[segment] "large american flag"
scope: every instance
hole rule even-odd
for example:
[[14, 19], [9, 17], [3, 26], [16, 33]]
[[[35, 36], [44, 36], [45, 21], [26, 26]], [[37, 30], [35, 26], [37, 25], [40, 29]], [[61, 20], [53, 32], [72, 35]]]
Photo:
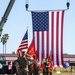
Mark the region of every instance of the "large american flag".
[[42, 62], [42, 58], [44, 58], [44, 59], [49, 57], [52, 51], [52, 58], [54, 62], [54, 66], [62, 66], [63, 64], [63, 30], [64, 16], [64, 11], [55, 11], [53, 12], [30, 12], [32, 13], [32, 17], [33, 29], [33, 33], [35, 44], [35, 50], [37, 51], [38, 55], [38, 59], [40, 62], [41, 63]]
[[17, 55], [21, 56], [20, 55], [20, 52], [23, 50], [27, 50], [28, 48], [28, 30], [27, 30], [19, 46], [17, 51]]

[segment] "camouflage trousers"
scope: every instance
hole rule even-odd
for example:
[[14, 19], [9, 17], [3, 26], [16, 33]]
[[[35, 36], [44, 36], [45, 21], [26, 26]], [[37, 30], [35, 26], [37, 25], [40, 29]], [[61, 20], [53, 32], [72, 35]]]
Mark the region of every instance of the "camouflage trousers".
[[19, 75], [27, 75], [27, 71], [24, 69], [19, 69], [18, 74]]

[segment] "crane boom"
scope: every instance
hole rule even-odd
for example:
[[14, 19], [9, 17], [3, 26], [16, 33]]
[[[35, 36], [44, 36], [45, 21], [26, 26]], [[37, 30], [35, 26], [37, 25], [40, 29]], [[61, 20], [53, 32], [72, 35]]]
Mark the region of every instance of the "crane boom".
[[1, 20], [0, 25], [0, 36], [1, 36], [4, 25], [7, 19], [12, 8], [15, 1], [16, 0], [10, 0], [10, 1], [6, 10]]

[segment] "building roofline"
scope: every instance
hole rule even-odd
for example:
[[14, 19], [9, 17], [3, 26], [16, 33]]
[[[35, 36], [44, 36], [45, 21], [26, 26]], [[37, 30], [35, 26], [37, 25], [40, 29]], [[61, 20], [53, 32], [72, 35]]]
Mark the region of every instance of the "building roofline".
[[17, 57], [17, 54], [0, 54], [0, 56], [9, 57], [9, 56], [12, 57]]

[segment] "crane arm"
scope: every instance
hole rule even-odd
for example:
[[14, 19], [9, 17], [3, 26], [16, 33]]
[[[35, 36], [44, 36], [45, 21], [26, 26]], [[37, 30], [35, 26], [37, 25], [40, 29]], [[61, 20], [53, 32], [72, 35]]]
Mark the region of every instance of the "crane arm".
[[15, 1], [16, 0], [10, 0], [10, 1], [6, 10], [1, 20], [0, 25], [0, 36], [1, 36], [4, 25], [7, 19], [12, 8]]

